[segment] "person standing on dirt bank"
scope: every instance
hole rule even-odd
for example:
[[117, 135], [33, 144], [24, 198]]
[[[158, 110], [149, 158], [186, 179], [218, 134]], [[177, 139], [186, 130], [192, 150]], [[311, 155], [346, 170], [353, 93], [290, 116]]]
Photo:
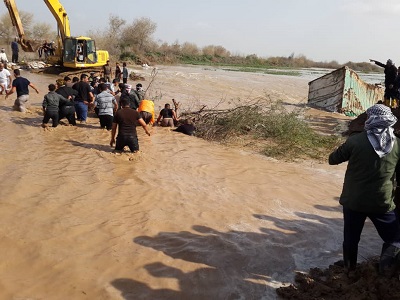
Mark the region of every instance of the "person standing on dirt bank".
[[121, 80], [122, 71], [120, 66], [118, 62], [116, 62], [115, 77], [115, 79], [117, 79], [119, 83]]
[[16, 37], [12, 43], [11, 41], [12, 58], [12, 62], [14, 63], [18, 63], [18, 59], [19, 49], [18, 42], [17, 44], [18, 39]]
[[15, 78], [12, 83], [12, 87], [6, 94], [5, 98], [7, 99], [9, 95], [14, 94], [12, 93], [17, 92], [17, 98], [14, 103], [13, 109], [22, 112], [26, 112], [26, 108], [28, 103], [29, 97], [29, 86], [34, 89], [38, 94], [40, 92], [39, 91], [29, 80], [25, 78], [20, 75], [20, 70], [18, 69], [14, 69], [14, 74]]
[[127, 65], [125, 61], [123, 64], [122, 75], [122, 79], [124, 84], [127, 84], [129, 74], [128, 73]]
[[393, 63], [391, 59], [387, 60], [386, 64], [384, 64], [378, 61], [370, 59], [370, 62], [373, 62], [377, 65], [384, 68], [385, 80], [385, 90], [384, 95], [385, 105], [390, 106], [388, 107], [396, 108], [398, 105], [397, 100], [396, 102], [397, 96], [397, 92], [395, 86], [395, 82], [397, 74], [397, 69], [395, 65]]
[[7, 68], [7, 65], [8, 61], [7, 56], [5, 52], [5, 49], [3, 48], [1, 48], [0, 53], [0, 62], [4, 63], [5, 68]]
[[[137, 152], [139, 149], [139, 145], [137, 136], [136, 125], [139, 124], [141, 125], [148, 136], [150, 136], [150, 133], [147, 128], [146, 124], [141, 117], [139, 113], [135, 110], [129, 107], [129, 100], [125, 98], [126, 99], [121, 99], [121, 104], [122, 108], [116, 112], [113, 122], [112, 128], [110, 146], [112, 147], [115, 143], [115, 151], [123, 151], [124, 147], [128, 146], [131, 152]], [[115, 139], [117, 128], [118, 126], [118, 135], [116, 141]]]
[[2, 62], [0, 62], [0, 95], [7, 91], [7, 90], [11, 88], [11, 75], [9, 71], [7, 70]]
[[105, 78], [107, 83], [111, 83], [112, 71], [112, 69], [109, 63], [109, 60], [107, 60], [106, 65], [103, 66], [103, 71], [102, 69], [103, 76], [101, 76]]
[[[393, 126], [397, 121], [390, 108], [382, 104], [376, 104], [367, 110], [368, 119], [365, 123], [365, 130], [360, 133], [350, 136], [347, 141], [329, 156], [329, 165], [335, 165], [348, 161], [343, 188], [340, 198], [340, 203], [343, 207], [344, 227], [343, 258], [346, 269], [350, 271], [356, 268], [359, 241], [364, 224], [367, 217], [372, 221], [384, 243], [382, 249], [380, 264], [380, 272], [384, 272], [396, 262], [400, 264], [400, 224], [395, 209], [395, 201], [400, 200], [400, 186], [394, 187], [395, 173], [397, 184], [400, 184], [400, 139], [395, 136]], [[394, 189], [396, 189], [396, 199], [394, 195]]]

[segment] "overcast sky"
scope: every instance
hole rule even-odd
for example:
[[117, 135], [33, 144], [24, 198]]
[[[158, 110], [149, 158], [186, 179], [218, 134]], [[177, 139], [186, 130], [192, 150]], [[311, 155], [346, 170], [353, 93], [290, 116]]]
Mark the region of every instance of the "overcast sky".
[[[72, 35], [84, 35], [90, 29], [107, 27], [109, 14], [118, 15], [129, 23], [140, 17], [147, 17], [157, 24], [157, 29], [153, 37], [157, 41], [172, 43], [178, 41], [181, 45], [185, 42], [195, 43], [200, 47], [211, 45], [223, 46], [233, 54], [256, 54], [260, 57], [302, 55], [315, 61], [328, 61], [335, 60], [342, 64], [348, 61], [361, 62], [371, 58], [385, 62], [390, 58], [400, 66], [399, 32], [400, 26], [400, 0], [394, 0], [239, 0], [110, 0], [60, 0], [69, 15]], [[57, 26], [54, 19], [42, 0], [15, 0], [19, 9], [33, 13], [36, 21], [45, 22]], [[6, 13], [5, 4], [0, 12]]]

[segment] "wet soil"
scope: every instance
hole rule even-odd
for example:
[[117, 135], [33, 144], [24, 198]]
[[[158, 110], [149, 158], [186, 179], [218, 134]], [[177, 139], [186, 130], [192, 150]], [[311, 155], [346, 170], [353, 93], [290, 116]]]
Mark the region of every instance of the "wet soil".
[[322, 300], [332, 300], [336, 299], [353, 300], [367, 299], [386, 300], [400, 299], [400, 283], [398, 275], [390, 277], [384, 276], [378, 272], [378, 267], [379, 257], [375, 257], [359, 264], [354, 272], [347, 273], [340, 262], [330, 265], [327, 269], [311, 268], [308, 273], [302, 273], [298, 272], [295, 277], [295, 283], [288, 286], [277, 288], [277, 294], [282, 299], [292, 299], [311, 300], [315, 299]]

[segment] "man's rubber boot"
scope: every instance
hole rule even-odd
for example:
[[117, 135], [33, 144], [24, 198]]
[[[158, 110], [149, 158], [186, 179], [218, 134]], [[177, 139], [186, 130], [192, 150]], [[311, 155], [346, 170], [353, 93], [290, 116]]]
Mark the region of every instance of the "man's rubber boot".
[[354, 271], [356, 268], [357, 263], [358, 249], [353, 249], [345, 248], [344, 242], [343, 244], [343, 253], [344, 267], [346, 268], [347, 272]]
[[399, 258], [400, 260], [400, 248], [397, 247], [387, 243], [383, 243], [382, 250], [380, 258], [379, 269], [379, 273], [387, 277], [392, 277], [397, 269], [400, 263]]

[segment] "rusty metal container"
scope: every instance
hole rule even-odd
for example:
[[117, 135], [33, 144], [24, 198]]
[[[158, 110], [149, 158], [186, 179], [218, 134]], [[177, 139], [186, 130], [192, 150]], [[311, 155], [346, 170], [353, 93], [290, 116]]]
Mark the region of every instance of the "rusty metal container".
[[378, 85], [369, 84], [360, 79], [360, 78], [356, 72], [347, 67], [343, 67], [309, 82], [308, 106], [333, 112], [343, 113], [348, 116], [357, 116], [363, 113], [367, 109], [378, 102], [379, 100], [383, 100], [384, 88]]

